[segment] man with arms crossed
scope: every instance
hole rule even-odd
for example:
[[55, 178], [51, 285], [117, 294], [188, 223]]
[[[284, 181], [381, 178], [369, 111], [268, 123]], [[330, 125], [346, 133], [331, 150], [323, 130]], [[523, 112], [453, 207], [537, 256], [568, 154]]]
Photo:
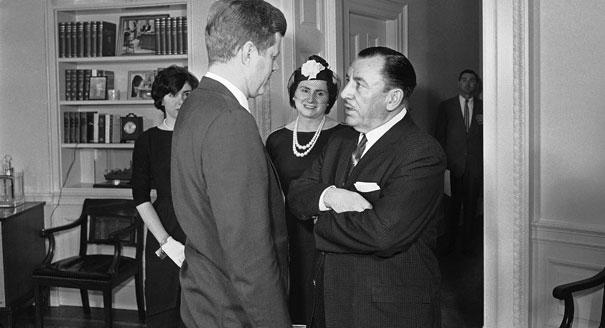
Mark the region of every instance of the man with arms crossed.
[[416, 84], [415, 72], [407, 58], [399, 52], [383, 47], [373, 47], [362, 50], [349, 69], [346, 85], [341, 93], [345, 109], [345, 122], [356, 130], [334, 135], [321, 155], [305, 173], [291, 185], [288, 196], [292, 211], [300, 219], [317, 219], [314, 229], [316, 245], [321, 254], [316, 279], [317, 298], [312, 327], [440, 327], [439, 285], [440, 279], [439, 267], [434, 252], [436, 233], [435, 217], [442, 194], [445, 157], [437, 141], [417, 127], [407, 111], [408, 100]]
[[281, 41], [286, 29], [285, 17], [279, 10], [262, 0], [225, 0], [214, 3], [210, 9], [206, 32], [206, 45], [210, 64], [207, 73], [182, 107], [175, 126], [172, 147], [171, 176], [172, 192], [177, 218], [187, 237], [185, 248], [186, 259], [181, 270], [181, 314], [186, 327], [290, 327], [286, 300], [287, 264], [287, 238], [283, 197], [278, 181], [267, 156], [254, 119], [248, 108], [247, 98], [262, 94], [272, 71], [278, 69], [275, 61], [280, 52]]

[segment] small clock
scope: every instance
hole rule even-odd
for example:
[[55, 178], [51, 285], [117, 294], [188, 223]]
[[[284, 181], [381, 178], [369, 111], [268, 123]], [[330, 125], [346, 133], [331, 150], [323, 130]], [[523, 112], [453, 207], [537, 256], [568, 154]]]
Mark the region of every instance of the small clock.
[[142, 117], [137, 116], [133, 113], [130, 113], [124, 117], [120, 117], [121, 123], [121, 133], [120, 142], [124, 143], [127, 142], [134, 142], [142, 132], [143, 128], [143, 124]]

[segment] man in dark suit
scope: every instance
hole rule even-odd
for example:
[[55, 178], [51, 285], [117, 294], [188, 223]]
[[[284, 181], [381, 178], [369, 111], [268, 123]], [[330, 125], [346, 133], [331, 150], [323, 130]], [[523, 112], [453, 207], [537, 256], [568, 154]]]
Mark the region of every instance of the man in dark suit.
[[437, 123], [436, 136], [445, 151], [447, 159], [447, 167], [450, 172], [450, 178], [451, 196], [447, 212], [446, 232], [445, 237], [446, 249], [451, 250], [455, 249], [461, 211], [462, 219], [460, 239], [460, 245], [465, 253], [473, 252], [482, 236], [482, 226], [481, 217], [477, 215], [478, 201], [480, 197], [483, 183], [483, 108], [482, 101], [475, 96], [479, 79], [475, 72], [467, 69], [462, 71], [459, 75], [458, 84], [459, 95], [444, 101], [439, 105]]
[[345, 122], [357, 131], [347, 130], [333, 136], [320, 156], [300, 178], [292, 183], [288, 195], [291, 209], [299, 219], [316, 219], [314, 229], [316, 246], [320, 253], [315, 284], [317, 296], [311, 327], [440, 327], [439, 285], [440, 279], [439, 267], [434, 252], [436, 233], [435, 217], [443, 191], [442, 179], [445, 166], [445, 157], [437, 141], [417, 127], [407, 111], [408, 100], [416, 84], [415, 72], [407, 58], [399, 52], [382, 46], [363, 49], [348, 70], [347, 83], [341, 94], [345, 109]]
[[249, 111], [247, 99], [262, 94], [270, 75], [277, 67], [275, 60], [279, 55], [282, 38], [286, 30], [286, 21], [281, 11], [262, 0], [226, 0], [214, 3], [210, 9], [206, 32], [206, 45], [210, 64], [207, 73], [182, 107], [176, 122], [172, 143], [171, 182], [174, 206], [178, 221], [186, 234], [185, 259], [181, 273], [181, 315], [187, 327], [289, 327], [290, 322], [286, 300], [287, 272], [287, 236], [283, 194], [258, 132], [254, 118]]

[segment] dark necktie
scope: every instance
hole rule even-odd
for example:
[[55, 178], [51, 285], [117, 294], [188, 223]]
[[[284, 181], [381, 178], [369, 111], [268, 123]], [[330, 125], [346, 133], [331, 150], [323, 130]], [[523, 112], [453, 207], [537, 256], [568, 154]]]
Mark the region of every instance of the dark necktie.
[[352, 154], [351, 160], [352, 164], [352, 167], [356, 166], [359, 161], [360, 160], [365, 149], [365, 148], [367, 141], [366, 135], [361, 133], [362, 137], [357, 146], [355, 150]]
[[470, 127], [470, 115], [469, 104], [469, 99], [467, 98], [465, 99], [464, 112], [464, 118], [466, 131], [468, 132], [468, 131]]

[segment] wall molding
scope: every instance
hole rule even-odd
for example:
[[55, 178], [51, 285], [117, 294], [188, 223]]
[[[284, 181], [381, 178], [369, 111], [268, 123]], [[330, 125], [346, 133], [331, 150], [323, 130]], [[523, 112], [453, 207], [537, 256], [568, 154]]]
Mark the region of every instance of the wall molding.
[[559, 243], [564, 244], [588, 248], [592, 249], [605, 250], [605, 226], [599, 225], [575, 224], [572, 219], [568, 222], [559, 220], [549, 219], [541, 219], [532, 225], [532, 240], [543, 242]]

